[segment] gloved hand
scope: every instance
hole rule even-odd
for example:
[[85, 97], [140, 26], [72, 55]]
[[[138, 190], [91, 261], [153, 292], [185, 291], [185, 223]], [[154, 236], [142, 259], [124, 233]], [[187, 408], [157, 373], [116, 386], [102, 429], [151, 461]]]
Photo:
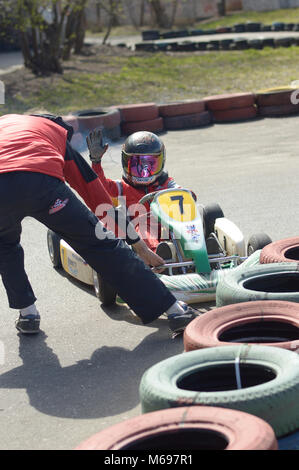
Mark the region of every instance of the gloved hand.
[[103, 141], [103, 137], [101, 128], [97, 128], [92, 131], [89, 134], [86, 138], [87, 145], [90, 153], [90, 160], [94, 163], [100, 163], [103, 155], [106, 151], [108, 148], [108, 144], [104, 144]]

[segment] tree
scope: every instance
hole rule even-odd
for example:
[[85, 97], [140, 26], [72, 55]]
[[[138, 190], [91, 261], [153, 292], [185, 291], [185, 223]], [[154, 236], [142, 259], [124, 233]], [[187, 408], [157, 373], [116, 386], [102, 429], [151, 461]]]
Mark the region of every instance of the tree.
[[78, 52], [82, 46], [82, 30], [85, 32], [82, 19], [87, 0], [15, 0], [13, 3], [8, 0], [1, 0], [1, 3], [6, 5], [8, 9], [8, 20], [20, 34], [21, 49], [24, 59], [24, 65], [38, 75], [43, 75], [51, 73], [63, 73], [62, 60], [70, 51], [73, 46], [76, 46]]
[[226, 14], [226, 0], [220, 0], [218, 3], [218, 12], [220, 16], [225, 16]]
[[148, 2], [151, 8], [156, 23], [159, 27], [164, 28], [170, 27], [170, 21], [168, 17], [165, 9], [165, 5], [163, 4], [161, 0], [148, 0]]
[[104, 36], [103, 40], [103, 44], [105, 44], [111, 32], [112, 28], [112, 27], [117, 26], [120, 24], [120, 16], [122, 13], [122, 2], [118, 0], [97, 0], [97, 4], [99, 8], [100, 7], [105, 11], [108, 16], [108, 21], [107, 30]]

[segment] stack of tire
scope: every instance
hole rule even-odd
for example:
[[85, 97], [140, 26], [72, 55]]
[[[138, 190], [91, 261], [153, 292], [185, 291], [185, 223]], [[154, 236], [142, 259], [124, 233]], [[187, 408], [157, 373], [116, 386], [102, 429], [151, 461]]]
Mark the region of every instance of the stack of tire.
[[294, 87], [282, 87], [280, 88], [276, 88], [261, 90], [256, 93], [256, 103], [258, 110], [259, 115], [265, 117], [270, 117], [290, 115], [299, 114], [299, 94], [298, 90]]
[[150, 132], [159, 133], [163, 131], [164, 127], [163, 118], [159, 116], [159, 111], [158, 107], [156, 103], [139, 103], [135, 104], [123, 105], [118, 106], [121, 118], [121, 131], [123, 135], [129, 135], [135, 132], [144, 130]]
[[196, 128], [206, 126], [212, 123], [212, 116], [210, 112], [206, 110], [205, 103], [203, 100], [195, 101], [186, 101], [163, 104], [158, 104], [158, 109], [159, 115], [164, 119], [164, 128], [167, 130], [174, 130]]
[[[142, 376], [139, 391], [143, 415], [115, 425], [92, 436], [77, 446], [76, 450], [145, 450], [153, 448], [157, 451], [167, 450], [292, 450], [299, 449], [299, 406], [298, 402], [299, 386], [299, 303], [283, 300], [268, 300], [262, 296], [261, 300], [246, 302], [236, 303], [232, 297], [226, 306], [218, 307], [198, 317], [189, 324], [184, 333], [184, 353], [166, 359], [150, 367]], [[252, 255], [259, 259], [261, 264], [252, 268], [242, 269], [242, 265], [237, 269], [241, 283], [249, 277], [251, 271], [256, 277], [256, 269], [275, 271], [275, 262], [277, 271], [296, 272], [298, 268], [299, 254], [299, 236], [271, 243]]]
[[237, 122], [256, 118], [257, 114], [257, 109], [255, 105], [255, 95], [252, 93], [237, 93], [233, 94], [229, 94], [210, 96], [204, 99], [207, 109], [212, 112], [213, 118], [216, 123], [227, 122]]

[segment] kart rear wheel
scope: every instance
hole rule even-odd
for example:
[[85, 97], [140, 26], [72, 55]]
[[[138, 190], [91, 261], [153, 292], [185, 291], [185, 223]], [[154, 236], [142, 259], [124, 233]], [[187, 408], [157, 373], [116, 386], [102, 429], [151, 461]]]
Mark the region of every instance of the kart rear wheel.
[[251, 255], [255, 252], [259, 250], [261, 250], [266, 246], [272, 242], [271, 238], [266, 234], [264, 233], [259, 233], [252, 236], [251, 237], [248, 242], [247, 247], [247, 256]]
[[100, 274], [93, 270], [93, 277], [94, 287], [95, 293], [96, 295], [104, 306], [107, 306], [114, 305], [116, 300], [117, 293], [113, 287], [108, 283], [104, 281]]
[[49, 254], [52, 263], [54, 268], [58, 268], [56, 269], [62, 268], [62, 264], [60, 254], [60, 243], [61, 237], [53, 231], [49, 229], [48, 228], [47, 235], [47, 242]]
[[220, 206], [216, 203], [212, 203], [203, 207], [203, 226], [204, 230], [205, 238], [208, 238], [209, 235], [214, 232], [214, 228], [216, 219], [225, 217], [224, 216], [224, 214]]

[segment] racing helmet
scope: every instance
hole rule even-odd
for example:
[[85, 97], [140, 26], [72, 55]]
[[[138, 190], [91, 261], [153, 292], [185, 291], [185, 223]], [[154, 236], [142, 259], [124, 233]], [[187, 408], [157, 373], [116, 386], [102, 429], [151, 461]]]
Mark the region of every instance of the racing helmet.
[[153, 184], [161, 174], [162, 174], [165, 162], [165, 147], [163, 142], [153, 133], [146, 131], [139, 131], [130, 135], [123, 144], [122, 151], [122, 158], [123, 176], [134, 186], [143, 185], [147, 186]]

